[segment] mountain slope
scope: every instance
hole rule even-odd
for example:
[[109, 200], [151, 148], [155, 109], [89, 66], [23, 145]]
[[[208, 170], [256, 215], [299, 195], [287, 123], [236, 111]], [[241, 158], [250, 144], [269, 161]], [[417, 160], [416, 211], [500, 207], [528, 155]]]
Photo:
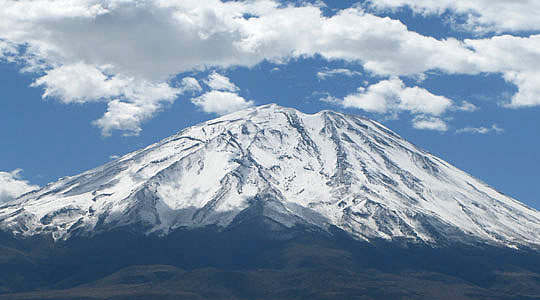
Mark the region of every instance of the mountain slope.
[[310, 115], [275, 105], [267, 105], [238, 112], [188, 128], [171, 137], [100, 167], [72, 177], [67, 177], [0, 207], [0, 229], [22, 236], [50, 234], [56, 239], [67, 239], [74, 236], [91, 235], [125, 226], [135, 226], [148, 234], [165, 235], [177, 229], [201, 228], [207, 226], [230, 227], [253, 216], [262, 217], [270, 223], [288, 228], [300, 226], [329, 232], [334, 225], [360, 240], [404, 240], [435, 245], [448, 242], [475, 243], [537, 248], [540, 244], [540, 213], [496, 191], [480, 181], [406, 141], [380, 124], [360, 117], [325, 111]]

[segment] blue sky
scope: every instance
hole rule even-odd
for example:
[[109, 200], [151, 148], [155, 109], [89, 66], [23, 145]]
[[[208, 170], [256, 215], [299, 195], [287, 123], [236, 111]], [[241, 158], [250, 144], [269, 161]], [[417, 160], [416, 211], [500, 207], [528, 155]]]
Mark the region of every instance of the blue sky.
[[486, 182], [498, 190], [536, 208], [540, 208], [539, 159], [540, 66], [540, 4], [533, 1], [485, 0], [472, 1], [385, 0], [363, 1], [218, 1], [142, 1], [138, 2], [83, 0], [76, 2], [56, 0], [47, 2], [2, 0], [0, 7], [0, 63], [0, 201], [68, 175], [74, 175], [166, 137], [185, 127], [249, 106], [276, 103], [310, 113], [328, 109], [366, 116], [381, 122], [410, 141]]

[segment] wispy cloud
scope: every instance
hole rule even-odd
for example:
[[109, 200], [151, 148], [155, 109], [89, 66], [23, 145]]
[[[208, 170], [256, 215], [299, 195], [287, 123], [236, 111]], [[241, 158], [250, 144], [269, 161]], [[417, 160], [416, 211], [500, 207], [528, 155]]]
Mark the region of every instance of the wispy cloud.
[[317, 72], [317, 76], [320, 80], [324, 80], [331, 77], [338, 76], [338, 75], [350, 77], [362, 75], [362, 73], [357, 71], [355, 71], [348, 69], [343, 68], [340, 68], [336, 69], [327, 69]]
[[459, 134], [467, 133], [470, 134], [487, 134], [491, 133], [500, 134], [504, 132], [504, 129], [500, 128], [498, 125], [494, 124], [490, 127], [467, 127], [456, 130], [456, 133]]
[[457, 105], [456, 104], [455, 109], [459, 111], [469, 112], [473, 112], [479, 109], [478, 108], [476, 105], [475, 105], [467, 101], [461, 101], [463, 102], [459, 105]]

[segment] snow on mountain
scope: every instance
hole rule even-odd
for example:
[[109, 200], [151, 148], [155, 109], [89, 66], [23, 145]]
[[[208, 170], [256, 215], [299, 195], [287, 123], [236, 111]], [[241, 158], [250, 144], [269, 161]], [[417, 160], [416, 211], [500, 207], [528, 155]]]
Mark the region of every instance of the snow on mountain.
[[526, 246], [537, 248], [540, 243], [540, 213], [494, 190], [482, 182], [408, 142], [378, 123], [361, 117], [326, 111], [310, 115], [275, 105], [267, 105], [241, 111], [185, 129], [175, 135], [102, 166], [76, 176], [67, 177], [0, 207], [0, 229], [22, 235], [51, 234], [56, 239], [65, 239], [77, 234], [94, 234], [127, 225], [140, 225], [145, 232], [163, 235], [180, 228], [192, 228], [210, 225], [229, 226], [244, 212], [256, 207], [259, 214], [288, 227], [298, 225], [311, 226], [325, 230], [334, 225], [362, 240], [384, 239], [388, 240], [403, 239], [434, 244], [440, 241], [477, 242], [516, 247]]

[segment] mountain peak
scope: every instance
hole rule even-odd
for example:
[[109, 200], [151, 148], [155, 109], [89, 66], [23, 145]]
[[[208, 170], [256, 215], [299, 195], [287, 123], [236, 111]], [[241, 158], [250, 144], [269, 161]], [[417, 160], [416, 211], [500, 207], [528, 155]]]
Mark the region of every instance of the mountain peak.
[[365, 118], [330, 111], [308, 114], [274, 104], [269, 104], [244, 110], [187, 128], [168, 138], [102, 166], [75, 176], [62, 179], [0, 208], [0, 228], [21, 235], [52, 234], [55, 239], [65, 239], [78, 234], [94, 234], [123, 226], [137, 226], [146, 233], [164, 235], [181, 228], [196, 228], [210, 226], [225, 228], [249, 218], [263, 218], [287, 228], [299, 226], [329, 231], [331, 227], [339, 228], [362, 240], [405, 240], [436, 245], [442, 243], [485, 243], [516, 247], [537, 247], [540, 243], [540, 213], [498, 192], [440, 159], [414, 146], [380, 124]]

